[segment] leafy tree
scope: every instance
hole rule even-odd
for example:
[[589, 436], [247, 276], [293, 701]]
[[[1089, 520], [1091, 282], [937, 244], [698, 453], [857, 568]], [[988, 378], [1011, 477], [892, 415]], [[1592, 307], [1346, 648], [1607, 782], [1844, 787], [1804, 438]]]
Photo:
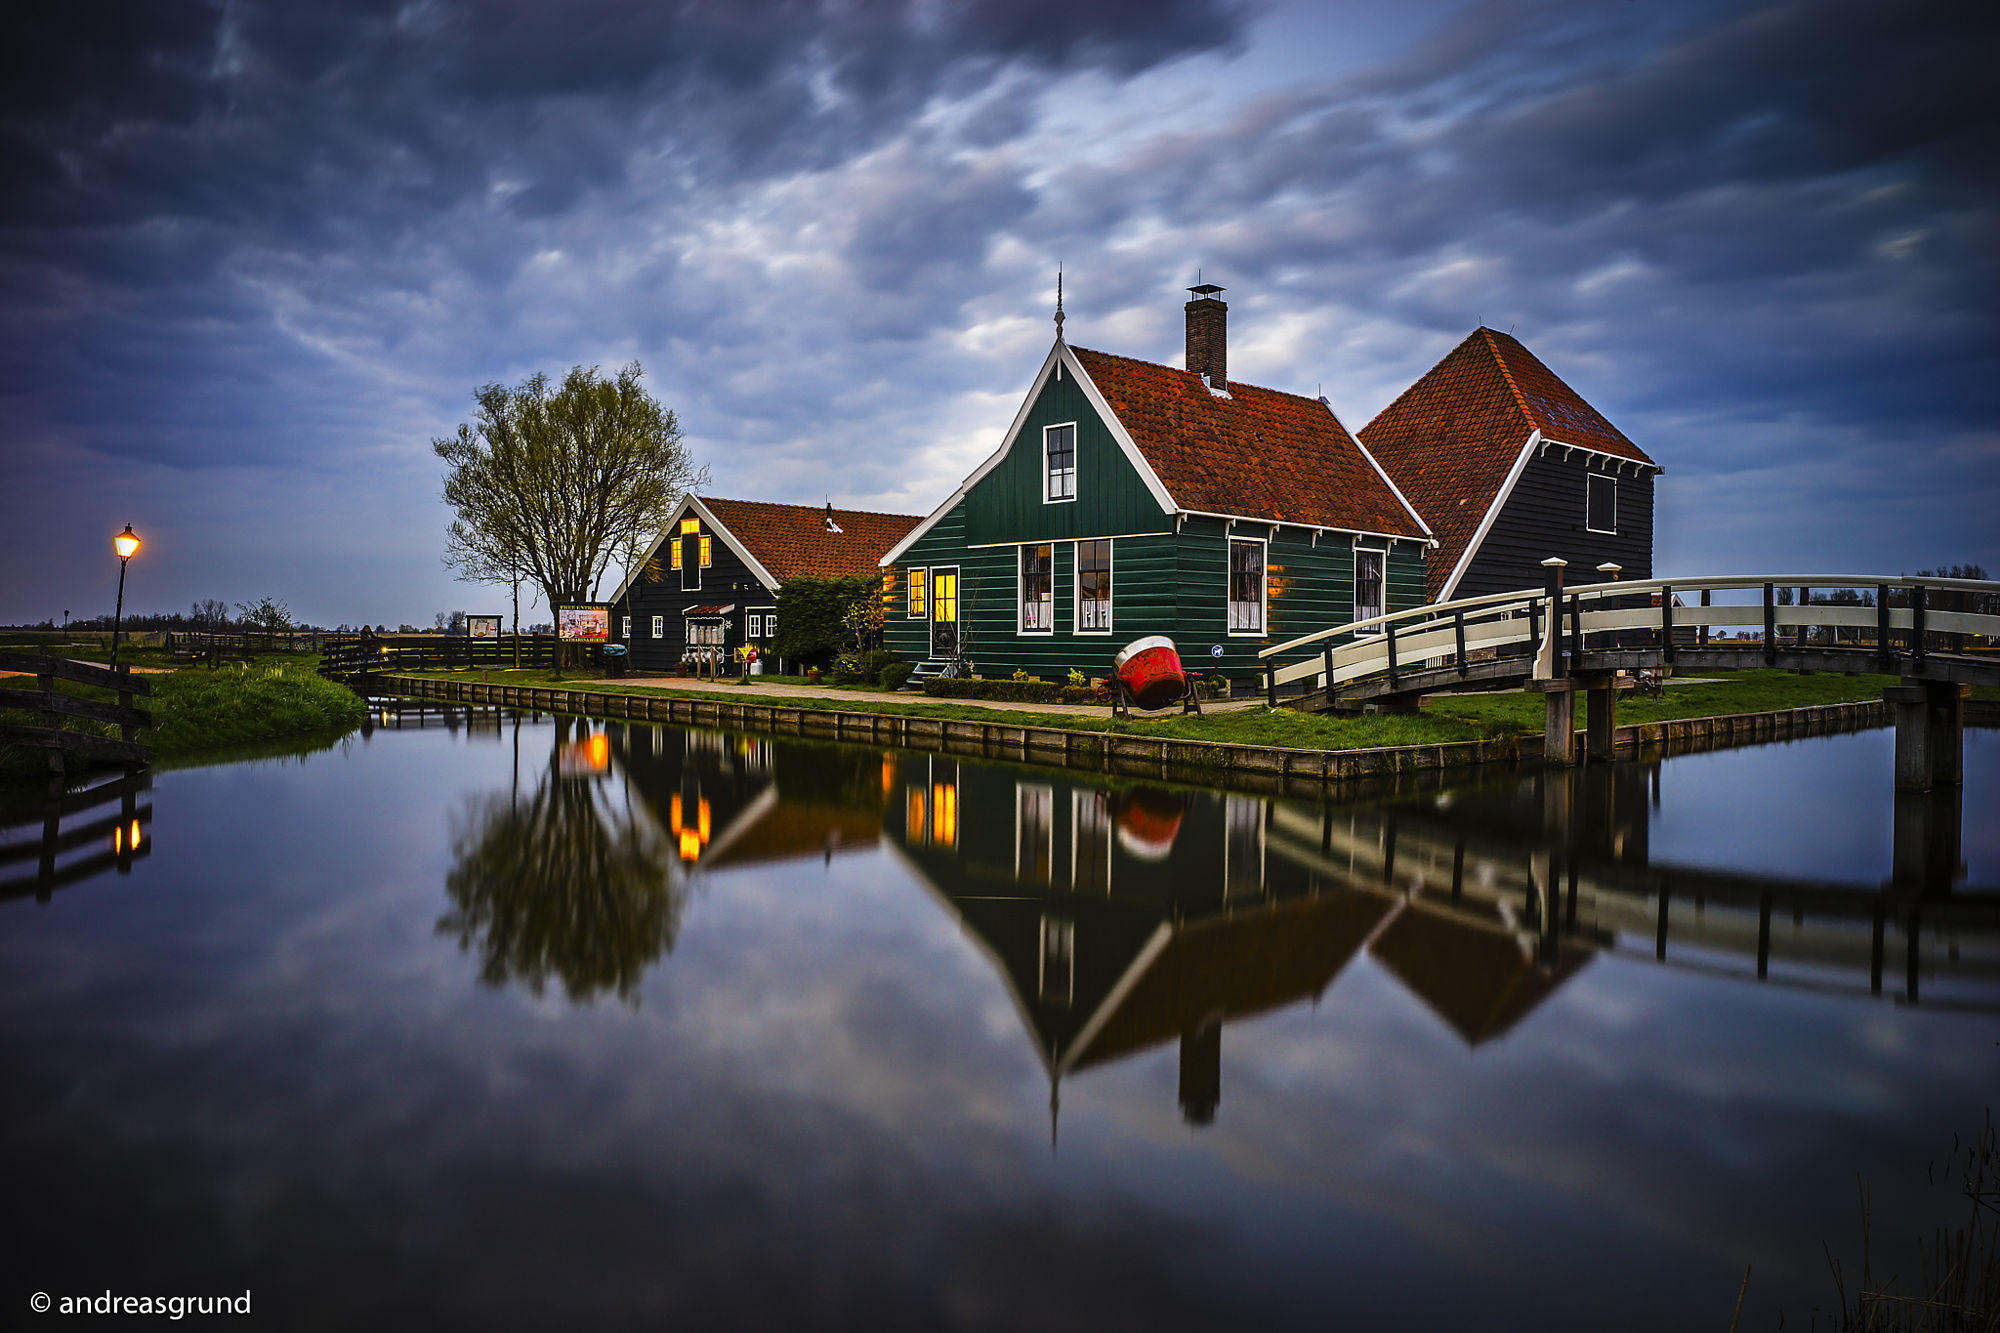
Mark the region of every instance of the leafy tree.
[[431, 447], [447, 468], [442, 494], [457, 516], [447, 529], [446, 564], [468, 581], [504, 585], [519, 577], [540, 588], [548, 606], [591, 600], [613, 558], [629, 564], [655, 537], [682, 495], [706, 482], [707, 472], [693, 463], [675, 416], [641, 387], [642, 369], [635, 361], [607, 380], [596, 367], [574, 367], [558, 385], [539, 373], [514, 387], [492, 382], [475, 390], [476, 416], [453, 436], [434, 439]]
[[[869, 575], [840, 578], [792, 578], [781, 585], [775, 598], [780, 629], [772, 647], [778, 656], [788, 662], [823, 666], [837, 654], [853, 651], [866, 633], [865, 622], [872, 605], [877, 634], [880, 626], [879, 583]], [[850, 624], [850, 614], [858, 610], [862, 620]]]
[[293, 628], [295, 624], [287, 604], [269, 597], [264, 597], [255, 604], [236, 603], [244, 624], [252, 628], [268, 631], [281, 631]]

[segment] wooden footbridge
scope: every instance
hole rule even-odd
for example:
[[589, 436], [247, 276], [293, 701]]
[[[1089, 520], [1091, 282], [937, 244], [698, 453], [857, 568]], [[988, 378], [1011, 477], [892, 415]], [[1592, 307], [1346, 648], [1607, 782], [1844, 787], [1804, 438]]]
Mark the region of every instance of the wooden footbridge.
[[1313, 710], [1412, 709], [1425, 693], [1524, 687], [1546, 694], [1545, 756], [1554, 763], [1575, 763], [1575, 700], [1579, 691], [1587, 698], [1586, 750], [1592, 758], [1610, 758], [1617, 693], [1642, 672], [1736, 670], [1765, 667], [1807, 672], [1898, 675], [1902, 683], [1886, 692], [1896, 711], [1896, 786], [1909, 791], [1962, 782], [1963, 703], [1971, 685], [2000, 685], [2000, 581], [1866, 576], [1732, 576], [1564, 586], [1565, 561], [1548, 560], [1545, 588], [1454, 600], [1332, 627], [1264, 649], [1267, 700]]

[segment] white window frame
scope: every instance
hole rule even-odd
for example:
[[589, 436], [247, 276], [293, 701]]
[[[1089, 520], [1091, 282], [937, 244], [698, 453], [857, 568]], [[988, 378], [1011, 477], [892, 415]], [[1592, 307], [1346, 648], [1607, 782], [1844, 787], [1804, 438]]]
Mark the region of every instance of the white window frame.
[[[1585, 518], [1585, 529], [1590, 532], [1611, 535], [1617, 535], [1617, 478], [1604, 474], [1591, 472], [1586, 474]], [[1590, 521], [1592, 508], [1590, 498], [1591, 487], [1600, 482], [1610, 487], [1610, 518], [1611, 526], [1602, 528], [1591, 526]]]
[[[1263, 896], [1267, 882], [1267, 804], [1263, 798], [1224, 792], [1224, 859], [1223, 886], [1225, 902], [1246, 897]], [[1255, 829], [1254, 866], [1238, 862], [1234, 849], [1239, 836], [1251, 827]]]
[[[924, 567], [914, 567], [908, 571], [906, 591], [906, 616], [912, 619], [929, 620], [930, 614], [932, 589], [928, 569]], [[913, 609], [916, 600], [918, 580], [922, 581], [923, 593], [922, 611]]]
[[[1357, 541], [1353, 547], [1353, 565], [1350, 594], [1351, 598], [1350, 609], [1353, 620], [1363, 619], [1358, 598], [1361, 557], [1364, 552], [1376, 555], [1380, 561], [1380, 580], [1383, 605], [1377, 614], [1388, 614], [1388, 594], [1389, 553], [1388, 548], [1364, 545]], [[1353, 637], [1362, 638], [1372, 637], [1384, 633], [1384, 627], [1379, 626], [1355, 631]]]
[[1106, 896], [1110, 894], [1113, 857], [1112, 852], [1115, 836], [1107, 792], [1102, 787], [1079, 787], [1072, 790], [1070, 884], [1073, 891], [1080, 891], [1083, 885], [1083, 842], [1086, 829], [1090, 831], [1094, 843], [1101, 843], [1101, 859], [1094, 850], [1092, 860], [1102, 875], [1093, 874], [1092, 878], [1100, 878]]
[[652, 635], [654, 639], [664, 638], [664, 625], [665, 619], [664, 615], [653, 615], [652, 620]]
[[770, 609], [765, 612], [765, 637], [774, 639], [776, 634], [777, 614], [775, 609]]
[[622, 616], [622, 631], [621, 638], [628, 642], [632, 640], [632, 629], [633, 617], [629, 614]]
[[[1269, 628], [1268, 604], [1269, 596], [1269, 539], [1258, 537], [1237, 537], [1232, 534], [1225, 537], [1224, 601], [1226, 638], [1263, 638], [1268, 636]], [[1240, 630], [1228, 627], [1232, 599], [1230, 581], [1233, 574], [1233, 546], [1238, 543], [1255, 544], [1263, 548], [1259, 586], [1259, 627], [1254, 630]]]
[[[1016, 598], [1017, 636], [1048, 637], [1054, 634], [1055, 579], [1054, 562], [1057, 543], [1049, 541], [1021, 543], [1016, 549], [1017, 594]], [[1026, 627], [1025, 576], [1025, 557], [1028, 551], [1046, 547], [1049, 553], [1049, 595], [1047, 603], [1049, 624], [1046, 628], [1032, 629]]]
[[700, 568], [705, 569], [711, 567], [713, 563], [713, 540], [710, 534], [703, 532], [697, 534], [697, 551]]
[[[1072, 543], [1073, 632], [1080, 636], [1105, 636], [1113, 633], [1115, 624], [1114, 611], [1116, 589], [1115, 562], [1115, 540], [1110, 538], [1080, 539]], [[1083, 601], [1082, 594], [1080, 548], [1082, 544], [1093, 544], [1099, 540], [1106, 546], [1107, 562], [1106, 572], [1110, 577], [1110, 591], [1105, 604], [1105, 626], [1101, 628], [1085, 628], [1082, 612]]]
[[[1080, 442], [1080, 432], [1076, 420], [1062, 423], [1053, 423], [1044, 427], [1041, 453], [1042, 499], [1044, 504], [1074, 503], [1077, 498], [1078, 446]], [[1052, 432], [1067, 428], [1071, 433], [1071, 464], [1068, 470], [1070, 494], [1053, 498], [1050, 494], [1050, 483], [1052, 476], [1050, 465], [1049, 438]]]
[[762, 637], [761, 629], [762, 617], [760, 613], [746, 613], [746, 629], [745, 634], [746, 640], [754, 640]]
[[1053, 884], [1056, 866], [1053, 853], [1055, 816], [1054, 789], [1050, 784], [1017, 782], [1015, 788], [1014, 858], [1015, 880], [1024, 884], [1037, 867], [1024, 866], [1022, 852], [1030, 830], [1028, 815], [1031, 805], [1043, 816], [1044, 821], [1040, 831], [1039, 855], [1048, 872], [1032, 882]]

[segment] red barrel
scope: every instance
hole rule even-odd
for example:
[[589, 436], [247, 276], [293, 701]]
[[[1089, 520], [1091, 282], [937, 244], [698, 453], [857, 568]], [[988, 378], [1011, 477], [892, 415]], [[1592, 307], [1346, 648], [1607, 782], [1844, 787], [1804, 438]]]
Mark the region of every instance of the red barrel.
[[1152, 636], [1133, 641], [1114, 657], [1114, 669], [1132, 701], [1140, 708], [1149, 709], [1163, 708], [1182, 698], [1186, 692], [1186, 678], [1175, 646], [1169, 638]]
[[1155, 862], [1166, 859], [1171, 852], [1186, 813], [1186, 799], [1174, 793], [1158, 789], [1141, 787], [1130, 791], [1120, 800], [1117, 811], [1117, 836], [1119, 844], [1131, 855], [1142, 860]]

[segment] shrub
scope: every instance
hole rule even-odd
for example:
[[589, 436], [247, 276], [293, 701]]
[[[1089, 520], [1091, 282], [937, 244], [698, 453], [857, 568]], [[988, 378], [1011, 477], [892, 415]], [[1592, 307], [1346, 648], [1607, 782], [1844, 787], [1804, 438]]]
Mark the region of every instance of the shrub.
[[1011, 677], [1014, 682], [1026, 682], [1034, 679], [1022, 668], [1017, 668]]
[[908, 679], [913, 669], [909, 663], [897, 660], [885, 664], [876, 677], [876, 683], [882, 690], [893, 691], [901, 689]]
[[841, 653], [835, 657], [830, 675], [831, 683], [838, 685], [849, 685], [861, 683], [865, 678], [861, 659], [851, 653]]
[[1060, 694], [1060, 701], [1067, 704], [1099, 704], [1108, 702], [1108, 693], [1100, 686], [1094, 686], [1087, 684], [1073, 684], [1062, 687]]
[[786, 661], [826, 667], [838, 653], [854, 651], [854, 633], [848, 624], [848, 615], [856, 606], [867, 607], [879, 600], [877, 580], [865, 575], [845, 578], [790, 578], [782, 584], [775, 597], [780, 629], [772, 646], [775, 653]]
[[1018, 702], [1057, 702], [1060, 697], [1059, 687], [1052, 682], [1025, 680], [989, 680], [975, 679], [926, 680], [923, 689], [927, 697]]
[[1073, 687], [1083, 687], [1089, 684], [1088, 678], [1085, 673], [1078, 669], [1072, 668], [1068, 673], [1068, 684]]

